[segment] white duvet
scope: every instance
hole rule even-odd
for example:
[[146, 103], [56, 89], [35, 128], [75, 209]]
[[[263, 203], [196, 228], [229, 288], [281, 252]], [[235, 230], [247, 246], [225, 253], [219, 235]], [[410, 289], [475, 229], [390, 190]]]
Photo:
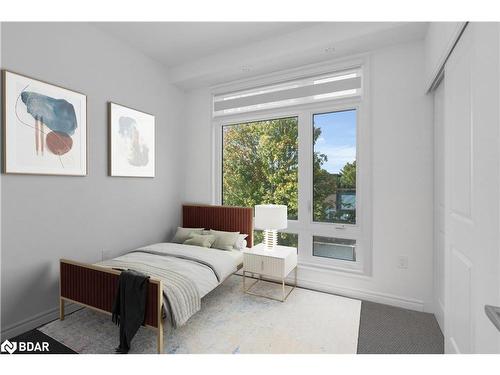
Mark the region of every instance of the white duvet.
[[[131, 252], [116, 258], [98, 263], [101, 266], [119, 268], [129, 268], [132, 263], [135, 269], [143, 272], [154, 278], [162, 279], [162, 269], [170, 269], [193, 281], [199, 292], [200, 298], [206, 295], [221, 283], [229, 276], [236, 271], [238, 267], [242, 262], [243, 254], [238, 250], [228, 251], [174, 243], [158, 243], [139, 248]], [[201, 264], [193, 260], [178, 258], [176, 256], [184, 256], [196, 259], [202, 262]], [[202, 263], [209, 263], [212, 268], [206, 265]]]

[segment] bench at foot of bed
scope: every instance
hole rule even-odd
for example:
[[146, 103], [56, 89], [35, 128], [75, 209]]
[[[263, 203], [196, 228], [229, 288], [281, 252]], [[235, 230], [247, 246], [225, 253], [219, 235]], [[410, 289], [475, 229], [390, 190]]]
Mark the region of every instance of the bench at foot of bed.
[[[65, 312], [65, 301], [75, 303], [92, 309], [96, 311], [111, 315], [113, 303], [118, 289], [119, 276], [121, 272], [113, 269], [62, 259], [60, 261], [60, 320], [64, 320]], [[148, 289], [145, 318], [145, 326], [155, 330], [157, 334], [157, 353], [163, 353], [163, 337], [162, 304], [163, 298], [161, 281], [156, 279], [150, 279]]]

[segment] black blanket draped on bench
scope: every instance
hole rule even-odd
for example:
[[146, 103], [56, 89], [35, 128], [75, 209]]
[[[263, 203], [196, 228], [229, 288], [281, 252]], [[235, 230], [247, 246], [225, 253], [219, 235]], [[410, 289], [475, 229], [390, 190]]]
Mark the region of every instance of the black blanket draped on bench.
[[149, 280], [149, 276], [143, 274], [132, 270], [125, 270], [120, 273], [118, 290], [115, 299], [112, 312], [112, 321], [120, 327], [120, 342], [119, 347], [115, 350], [119, 353], [127, 353], [130, 349], [132, 339], [137, 332], [140, 326], [144, 323], [146, 307], [146, 302]]

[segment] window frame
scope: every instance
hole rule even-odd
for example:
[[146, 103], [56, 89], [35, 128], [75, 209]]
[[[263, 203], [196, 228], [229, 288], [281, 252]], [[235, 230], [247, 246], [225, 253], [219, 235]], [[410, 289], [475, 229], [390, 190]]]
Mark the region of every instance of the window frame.
[[[245, 113], [213, 117], [212, 122], [212, 204], [222, 204], [222, 187], [223, 127], [243, 123], [269, 120], [287, 117], [298, 117], [298, 220], [288, 220], [288, 226], [283, 232], [298, 234], [298, 255], [299, 267], [318, 269], [324, 269], [343, 274], [347, 273], [362, 276], [370, 276], [372, 271], [372, 239], [371, 230], [372, 226], [371, 187], [372, 180], [371, 169], [371, 132], [369, 120], [369, 64], [366, 58], [361, 65], [363, 78], [362, 94], [356, 97], [344, 98], [275, 109], [268, 109]], [[313, 141], [313, 115], [340, 111], [356, 109], [356, 224], [340, 223], [314, 222], [312, 208], [313, 197], [313, 170], [312, 165], [314, 148]], [[313, 256], [313, 236], [345, 238], [356, 240], [356, 262]]]
[[[371, 215], [371, 210], [366, 208], [366, 193], [368, 192], [365, 188], [369, 179], [366, 172], [370, 170], [366, 161], [366, 155], [361, 149], [368, 149], [369, 147], [360, 135], [365, 132], [367, 123], [365, 115], [366, 109], [363, 96], [340, 102], [335, 100], [324, 105], [306, 109], [305, 116], [306, 123], [302, 124], [302, 128], [307, 127], [307, 137], [302, 141], [307, 141], [307, 147], [302, 148], [308, 155], [305, 159], [306, 166], [301, 169], [307, 171], [307, 180], [300, 185], [301, 181], [300, 176], [301, 166], [300, 161], [300, 139], [299, 143], [299, 191], [306, 190], [302, 196], [299, 192], [299, 219], [300, 217], [300, 205], [302, 197], [307, 197], [307, 223], [301, 224], [304, 230], [303, 241], [299, 238], [299, 242], [306, 250], [299, 254], [299, 261], [303, 264], [309, 266], [359, 274], [369, 274], [372, 265], [366, 260], [370, 258], [368, 253], [372, 247], [368, 245], [371, 237], [366, 233], [367, 227], [366, 223], [368, 219], [367, 214]], [[356, 110], [356, 219], [356, 224], [320, 222], [314, 221], [312, 209], [313, 201], [313, 167], [312, 169], [314, 147], [313, 142], [313, 115], [318, 114], [344, 111], [352, 109]], [[313, 236], [352, 239], [356, 239], [356, 261], [318, 257], [313, 255]], [[300, 136], [301, 123], [299, 119], [299, 138]]]

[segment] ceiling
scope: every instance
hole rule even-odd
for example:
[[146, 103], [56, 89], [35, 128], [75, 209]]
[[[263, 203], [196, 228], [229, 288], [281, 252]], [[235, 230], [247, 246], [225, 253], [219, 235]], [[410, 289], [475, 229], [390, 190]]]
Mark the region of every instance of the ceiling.
[[316, 64], [371, 51], [400, 43], [405, 43], [424, 39], [429, 23], [415, 22], [100, 22], [93, 24], [167, 67], [171, 82], [181, 88], [186, 89], [217, 85], [222, 83], [249, 78], [281, 70], [299, 68], [309, 64]]
[[134, 47], [168, 67], [174, 66], [189, 62], [205, 56], [215, 54], [233, 48], [302, 29], [311, 25], [311, 23], [303, 22], [96, 22], [96, 26], [127, 42]]

